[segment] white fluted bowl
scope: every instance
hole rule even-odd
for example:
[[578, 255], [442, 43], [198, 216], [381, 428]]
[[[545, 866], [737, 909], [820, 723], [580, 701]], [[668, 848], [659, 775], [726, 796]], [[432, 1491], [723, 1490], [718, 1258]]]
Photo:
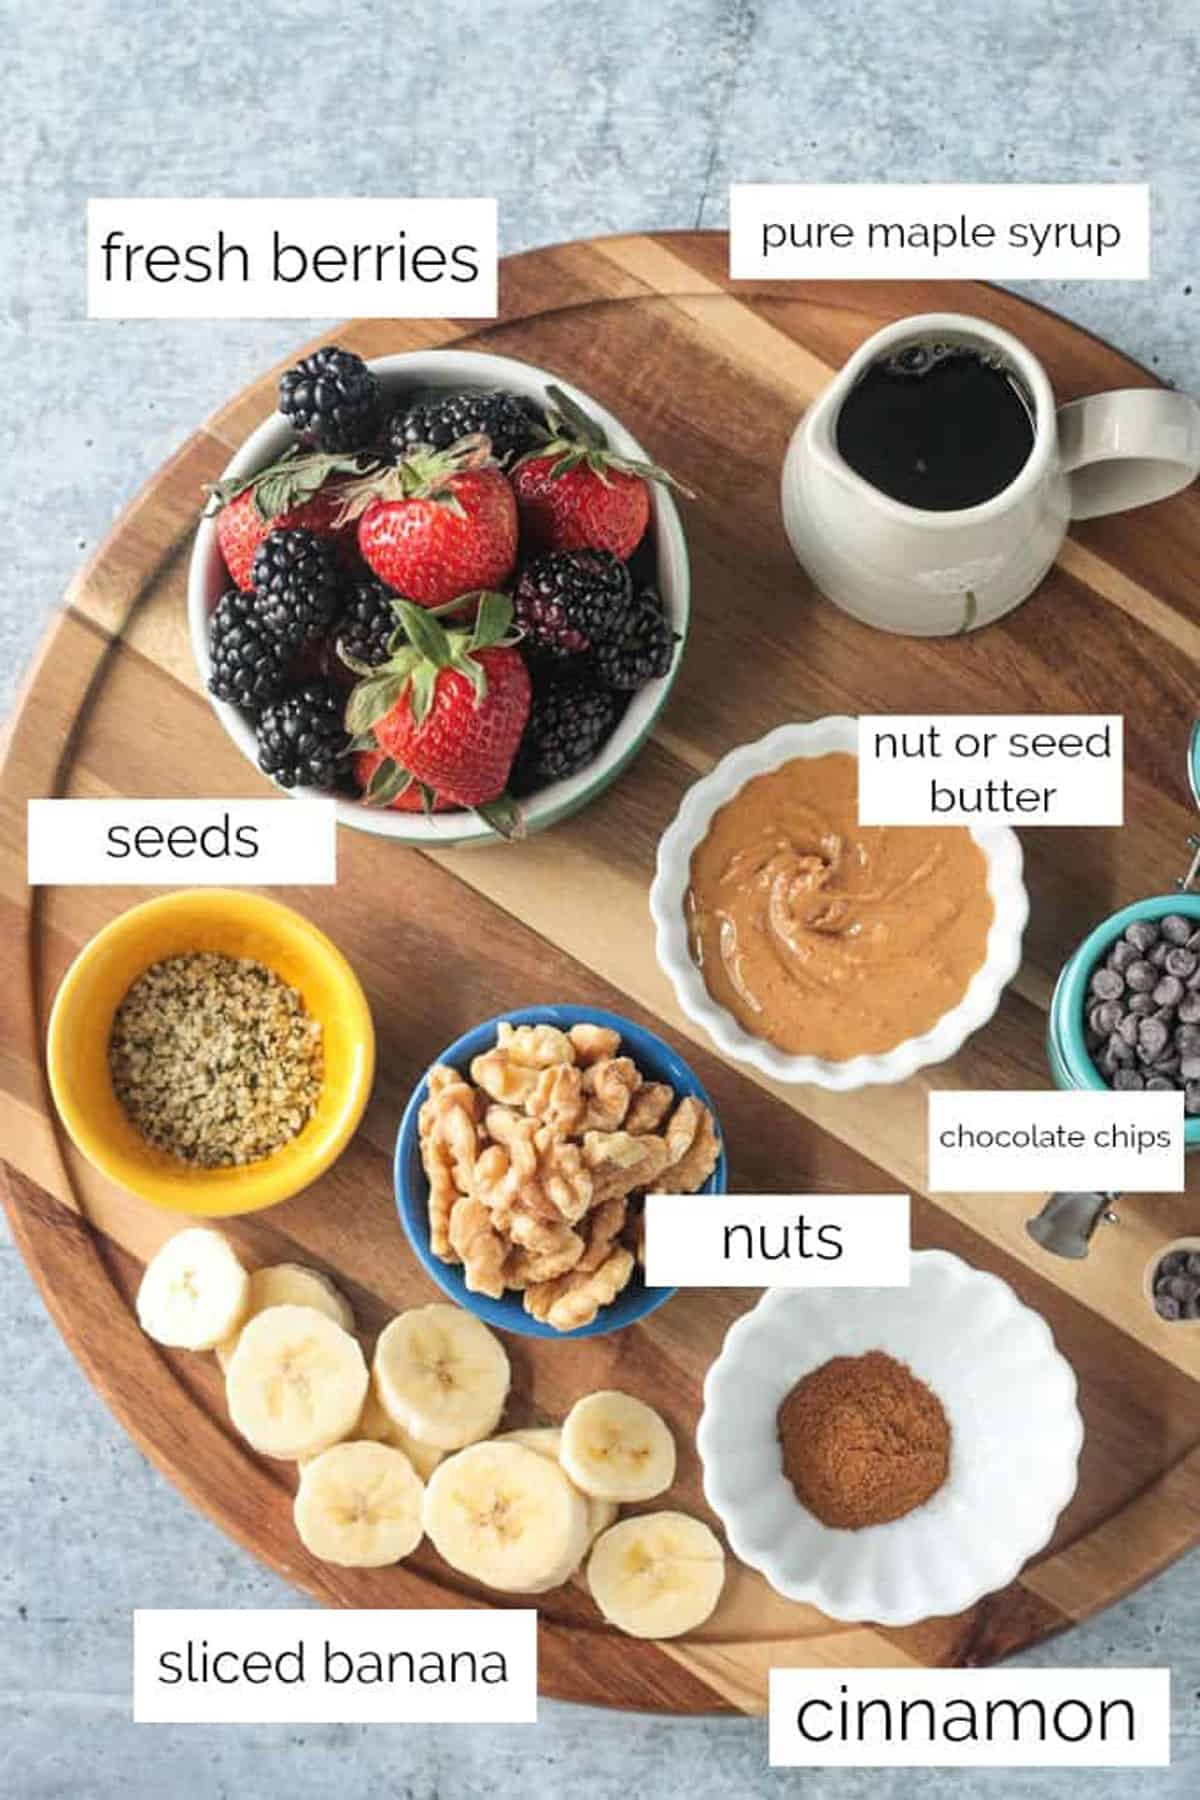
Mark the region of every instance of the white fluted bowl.
[[1020, 966], [1022, 938], [1030, 907], [1022, 877], [1023, 857], [1017, 833], [1005, 826], [967, 828], [986, 858], [993, 915], [984, 962], [973, 976], [961, 1000], [922, 1035], [905, 1040], [886, 1053], [860, 1055], [839, 1061], [785, 1051], [747, 1031], [727, 1009], [713, 999], [691, 954], [685, 912], [692, 856], [707, 834], [712, 818], [748, 781], [794, 760], [840, 752], [858, 756], [858, 719], [835, 714], [809, 723], [789, 724], [727, 754], [708, 775], [688, 788], [675, 819], [660, 841], [650, 898], [658, 959], [685, 1014], [704, 1029], [724, 1056], [749, 1063], [772, 1079], [789, 1084], [808, 1083], [839, 1091], [902, 1081], [922, 1067], [947, 1060], [994, 1014], [1003, 990]]
[[[1006, 1283], [944, 1251], [914, 1252], [909, 1288], [773, 1290], [732, 1326], [706, 1379], [698, 1440], [707, 1499], [724, 1524], [731, 1549], [785, 1597], [813, 1605], [834, 1619], [898, 1627], [960, 1611], [1008, 1584], [1047, 1542], [1075, 1490], [1083, 1435], [1075, 1377], [1042, 1318], [1018, 1300]], [[949, 1419], [952, 1436], [948, 1480], [926, 1505], [891, 1523], [852, 1531], [827, 1528], [801, 1505], [784, 1473], [775, 1420], [780, 1402], [802, 1376], [835, 1356], [861, 1354], [879, 1348], [903, 1362], [938, 1395]]]

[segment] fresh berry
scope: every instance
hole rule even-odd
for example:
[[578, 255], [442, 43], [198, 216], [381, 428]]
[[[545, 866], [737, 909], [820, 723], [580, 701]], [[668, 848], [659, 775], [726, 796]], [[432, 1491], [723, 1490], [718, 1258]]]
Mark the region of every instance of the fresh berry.
[[326, 634], [340, 606], [342, 597], [342, 575], [334, 544], [304, 528], [271, 531], [256, 552], [251, 573], [262, 625], [281, 641], [294, 646]]
[[595, 647], [594, 660], [598, 672], [610, 687], [623, 692], [635, 691], [647, 683], [667, 675], [671, 665], [676, 638], [658, 595], [651, 589], [644, 589], [636, 596], [622, 635]]
[[368, 577], [350, 587], [346, 606], [337, 626], [337, 645], [339, 653], [351, 663], [374, 667], [388, 660], [390, 641], [397, 631], [399, 623], [393, 603], [397, 596], [376, 579]]
[[529, 713], [531, 686], [528, 670], [511, 637], [511, 601], [503, 594], [481, 594], [472, 630], [447, 630], [434, 616], [404, 599], [395, 603], [409, 641], [353, 690], [347, 710], [347, 724], [358, 738], [371, 731], [378, 747], [417, 780], [458, 806], [482, 808], [501, 799]]
[[485, 439], [464, 440], [447, 451], [419, 451], [394, 466], [352, 485], [348, 511], [358, 517], [358, 546], [371, 570], [388, 586], [421, 605], [437, 606], [464, 594], [500, 587], [511, 573], [516, 555], [517, 511], [509, 481], [490, 458]]
[[241, 591], [250, 588], [254, 556], [270, 530], [303, 527], [353, 550], [356, 546], [356, 524], [340, 519], [344, 498], [337, 476], [363, 473], [357, 459], [320, 454], [302, 455], [293, 450], [276, 463], [247, 477], [234, 478], [213, 485], [209, 490], [219, 508], [216, 526], [218, 543], [232, 580]]
[[410, 776], [382, 750], [368, 750], [355, 753], [352, 760], [354, 782], [365, 803], [407, 813], [438, 812], [454, 810], [453, 804], [424, 787]]
[[349, 742], [343, 723], [343, 700], [330, 685], [314, 681], [268, 706], [260, 713], [257, 729], [259, 767], [286, 789], [300, 785], [328, 790], [334, 788]]
[[382, 393], [378, 379], [359, 355], [334, 345], [320, 349], [283, 374], [279, 382], [279, 407], [303, 443], [334, 453], [366, 448], [377, 433], [382, 413]]
[[511, 475], [519, 511], [522, 538], [529, 547], [562, 550], [590, 547], [605, 550], [627, 561], [646, 532], [650, 514], [649, 480], [679, 486], [662, 468], [611, 451], [604, 430], [558, 389], [550, 386], [545, 428], [540, 431], [541, 444], [517, 463]]
[[290, 651], [275, 635], [262, 627], [255, 594], [235, 591], [226, 592], [213, 612], [210, 628], [211, 667], [208, 688], [217, 698], [255, 712], [281, 694], [287, 684]]
[[633, 606], [633, 590], [628, 570], [618, 558], [606, 551], [587, 549], [547, 553], [523, 568], [514, 591], [514, 616], [530, 652], [559, 659], [583, 654], [602, 643], [619, 638], [625, 633]]
[[517, 784], [524, 792], [532, 787], [567, 778], [591, 762], [615, 725], [619, 703], [613, 694], [582, 676], [568, 675], [553, 678], [535, 694], [520, 754]]
[[488, 436], [496, 460], [506, 464], [534, 446], [537, 414], [531, 402], [513, 393], [499, 390], [451, 393], [408, 408], [393, 415], [388, 432], [392, 451], [400, 459], [422, 444], [443, 450], [465, 437], [480, 434]]

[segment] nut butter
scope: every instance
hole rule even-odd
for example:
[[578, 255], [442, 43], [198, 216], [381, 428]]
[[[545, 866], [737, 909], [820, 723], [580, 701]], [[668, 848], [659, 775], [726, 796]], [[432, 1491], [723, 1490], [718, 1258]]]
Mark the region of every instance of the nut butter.
[[986, 858], [965, 827], [859, 826], [856, 756], [839, 753], [795, 760], [750, 781], [713, 817], [706, 836], [693, 854], [686, 905], [690, 946], [712, 998], [731, 1012], [745, 1030], [789, 1052], [842, 1062], [861, 1054], [882, 1054], [927, 1031], [959, 1002], [985, 958], [993, 913]]

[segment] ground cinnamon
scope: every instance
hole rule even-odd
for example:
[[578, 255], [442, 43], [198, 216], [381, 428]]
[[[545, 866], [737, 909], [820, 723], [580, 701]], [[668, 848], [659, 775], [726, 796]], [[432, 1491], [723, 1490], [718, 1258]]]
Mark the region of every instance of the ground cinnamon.
[[782, 1401], [777, 1418], [784, 1470], [802, 1504], [827, 1526], [853, 1530], [898, 1519], [928, 1501], [945, 1482], [949, 1464], [950, 1426], [938, 1397], [903, 1364], [884, 1352], [875, 1349], [860, 1356], [837, 1356], [803, 1377]]

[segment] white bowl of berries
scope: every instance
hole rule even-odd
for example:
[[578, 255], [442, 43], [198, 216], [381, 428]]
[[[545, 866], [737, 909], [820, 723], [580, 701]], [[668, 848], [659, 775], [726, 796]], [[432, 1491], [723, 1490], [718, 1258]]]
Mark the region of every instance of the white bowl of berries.
[[670, 690], [686, 640], [690, 607], [688, 554], [672, 482], [617, 419], [582, 391], [531, 364], [482, 353], [448, 350], [399, 354], [371, 361], [330, 345], [284, 373], [279, 410], [248, 438], [215, 485], [197, 533], [189, 572], [188, 609], [192, 649], [218, 719], [246, 757], [288, 792], [333, 792], [341, 823], [413, 843], [452, 845], [541, 830], [578, 810], [614, 780], [643, 744]]

